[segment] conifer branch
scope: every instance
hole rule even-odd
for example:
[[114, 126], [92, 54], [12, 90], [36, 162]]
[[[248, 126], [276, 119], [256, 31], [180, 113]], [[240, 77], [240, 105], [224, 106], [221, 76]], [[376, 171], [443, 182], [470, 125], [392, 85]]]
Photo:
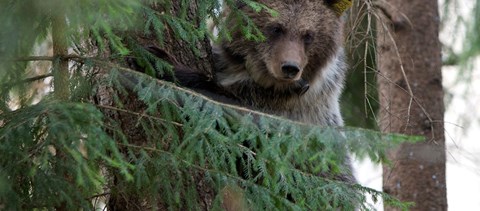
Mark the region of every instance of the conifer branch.
[[[252, 182], [236, 176], [232, 175], [226, 172], [213, 169], [206, 168], [192, 163], [183, 159], [172, 153], [161, 149], [152, 147], [135, 145], [134, 144], [118, 143], [118, 145], [119, 145], [132, 148], [145, 150], [153, 152], [162, 153], [174, 158], [182, 162], [199, 170], [206, 172], [220, 173], [235, 179], [239, 181], [246, 182]], [[330, 183], [334, 183], [341, 184], [354, 187], [356, 184], [349, 183], [344, 181], [334, 180], [327, 178], [322, 177], [302, 170], [297, 168], [285, 168], [293, 172], [295, 172], [302, 175], [306, 177], [314, 177]], [[263, 158], [261, 159], [263, 159], [267, 162], [273, 162]]]
[[[296, 121], [291, 120], [261, 112], [253, 110], [243, 107], [219, 102], [201, 94], [188, 89], [177, 86], [170, 82], [164, 81], [154, 78], [156, 84], [168, 87], [188, 94], [199, 98], [213, 104], [223, 107], [232, 109], [244, 114], [252, 114], [256, 116], [261, 116], [282, 121], [291, 123], [292, 124], [307, 126], [307, 124]], [[97, 59], [93, 59], [89, 60], [97, 64], [102, 66], [116, 69], [126, 74], [132, 75], [132, 76], [140, 78], [141, 77], [145, 77], [145, 74], [136, 71], [129, 68], [122, 67], [116, 64], [111, 63], [103, 61]], [[80, 57], [76, 58], [71, 59], [78, 59], [82, 60], [83, 58]]]
[[298, 207], [295, 204], [287, 200], [287, 198], [282, 198], [276, 193], [275, 193], [270, 189], [256, 183], [250, 180], [247, 180], [235, 175], [233, 175], [227, 172], [221, 171], [214, 169], [207, 168], [194, 164], [179, 157], [170, 152], [166, 151], [156, 148], [151, 147], [141, 146], [130, 144], [118, 143], [119, 145], [127, 147], [141, 149], [159, 153], [162, 153], [167, 155], [195, 169], [205, 172], [220, 174], [240, 182], [254, 186], [259, 188], [268, 193], [273, 197], [282, 201], [285, 203], [289, 204], [291, 206]]

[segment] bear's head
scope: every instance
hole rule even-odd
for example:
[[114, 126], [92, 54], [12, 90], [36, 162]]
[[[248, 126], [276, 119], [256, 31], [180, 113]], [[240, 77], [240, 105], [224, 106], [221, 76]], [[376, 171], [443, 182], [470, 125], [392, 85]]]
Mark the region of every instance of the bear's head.
[[341, 18], [338, 13], [332, 6], [339, 1], [331, 0], [262, 0], [257, 1], [276, 11], [276, 16], [267, 11], [255, 12], [251, 7], [244, 5], [239, 5], [239, 9], [243, 11], [263, 33], [265, 40], [260, 42], [246, 39], [234, 19], [228, 25], [232, 28], [233, 41], [222, 43], [222, 48], [230, 54], [241, 58], [249, 75], [255, 82], [263, 87], [278, 90], [292, 89], [292, 87], [305, 86], [308, 90], [308, 85], [315, 82], [316, 78], [339, 50], [343, 39], [343, 31]]

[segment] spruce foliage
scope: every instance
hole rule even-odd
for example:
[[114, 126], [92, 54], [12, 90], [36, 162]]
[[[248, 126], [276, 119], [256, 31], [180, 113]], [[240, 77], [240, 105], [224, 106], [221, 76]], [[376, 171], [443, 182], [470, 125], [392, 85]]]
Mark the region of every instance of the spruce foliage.
[[[187, 47], [199, 54], [196, 44], [210, 35], [205, 22], [195, 23], [188, 21], [190, 1], [182, 0], [176, 14], [171, 13], [172, 1], [49, 0], [43, 1], [26, 0], [22, 1], [1, 1], [0, 8], [1, 29], [0, 36], [0, 207], [7, 210], [32, 209], [80, 209], [91, 210], [102, 207], [101, 203], [111, 203], [113, 197], [136, 198], [154, 208], [176, 210], [195, 210], [203, 208], [222, 209], [227, 200], [225, 195], [237, 193], [236, 200], [253, 210], [335, 210], [339, 209], [352, 210], [358, 205], [362, 209], [371, 209], [365, 203], [365, 193], [384, 198], [385, 202], [405, 208], [408, 204], [403, 204], [382, 193], [357, 185], [338, 181], [334, 175], [344, 171], [341, 166], [347, 153], [370, 158], [377, 162], [385, 161], [385, 149], [412, 138], [399, 135], [386, 135], [373, 131], [354, 128], [324, 128], [303, 124], [245, 109], [216, 102], [197, 93], [151, 77], [168, 73], [172, 65], [146, 52], [134, 38], [139, 33], [154, 36], [163, 46], [166, 27], [173, 30], [175, 38], [191, 44]], [[211, 19], [221, 27], [222, 22], [220, 15], [221, 4], [216, 0], [197, 1], [199, 20]], [[127, 55], [138, 57], [146, 69], [145, 74], [122, 67], [122, 58]], [[246, 22], [243, 32], [248, 39], [262, 39], [262, 34], [238, 11], [239, 21]], [[127, 127], [138, 129], [143, 134], [134, 134], [118, 121], [116, 114], [126, 115], [136, 123]], [[124, 96], [134, 96], [143, 106], [140, 112], [128, 106]], [[44, 50], [35, 55], [41, 44], [51, 42], [54, 47], [53, 55]], [[254, 1], [244, 0], [247, 5], [258, 10], [268, 9]], [[97, 97], [107, 89], [112, 104], [101, 103], [107, 99]], [[64, 37], [67, 45], [58, 47], [57, 40], [50, 37]], [[219, 32], [220, 39], [229, 39], [228, 30]], [[55, 94], [68, 89], [67, 99]], [[54, 51], [62, 47], [68, 51], [67, 55]], [[211, 204], [203, 203], [209, 190]], [[161, 14], [154, 7], [168, 8]], [[43, 93], [34, 92], [43, 84]], [[48, 62], [46, 66], [39, 65], [39, 61]], [[224, 1], [229, 6], [234, 1]], [[35, 67], [44, 67], [37, 71]]]

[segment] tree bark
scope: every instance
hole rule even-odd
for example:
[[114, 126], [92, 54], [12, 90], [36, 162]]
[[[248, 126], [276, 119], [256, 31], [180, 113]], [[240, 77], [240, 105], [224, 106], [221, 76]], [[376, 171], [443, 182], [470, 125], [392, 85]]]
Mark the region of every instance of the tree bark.
[[[384, 191], [404, 201], [408, 201], [416, 203], [411, 210], [447, 210], [445, 170], [445, 150], [443, 117], [444, 111], [441, 66], [441, 46], [438, 38], [439, 28], [439, 22], [438, 5], [436, 0], [420, 1], [387, 0], [388, 7], [384, 7], [385, 17], [377, 23], [378, 65], [379, 70], [378, 79], [380, 106], [380, 115], [379, 124], [382, 132], [425, 136], [425, 141], [413, 144], [409, 143], [403, 144], [398, 148], [389, 152], [390, 165], [384, 165], [383, 176], [383, 183]], [[395, 210], [387, 205], [384, 210]]]
[[63, 12], [63, 8], [59, 7], [61, 8], [56, 8], [59, 10], [53, 18], [52, 23], [52, 32], [53, 52], [55, 57], [58, 57], [58, 60], [54, 61], [54, 93], [55, 97], [59, 100], [68, 100], [70, 95], [69, 84], [69, 75], [68, 60], [62, 57], [68, 55], [68, 47], [69, 47], [67, 39], [68, 34], [66, 32], [68, 26], [67, 25], [66, 18]]
[[[207, 75], [211, 76], [213, 71], [213, 66], [214, 66], [210, 43], [209, 39], [206, 36], [200, 43], [194, 43], [198, 50], [199, 55], [196, 54], [193, 49], [190, 48], [189, 43], [176, 37], [171, 29], [167, 27], [164, 33], [163, 43], [160, 43], [154, 34], [146, 35], [142, 33], [137, 33], [135, 38], [139, 44], [140, 43], [146, 46], [150, 45], [154, 45], [159, 47], [173, 57], [179, 63], [187, 66], [193, 69], [207, 73]], [[196, 14], [198, 9], [198, 0], [190, 0], [187, 15], [187, 19], [199, 27], [201, 22], [206, 20], [199, 20]], [[181, 5], [181, 1], [172, 1], [171, 8], [162, 8], [156, 4], [152, 5], [152, 8], [161, 14], [167, 10], [173, 15], [180, 15]]]
[[[197, 53], [192, 49], [190, 44], [176, 37], [171, 28], [166, 27], [164, 33], [163, 42], [159, 42], [154, 33], [146, 34], [142, 32], [132, 32], [133, 38], [138, 43], [144, 46], [156, 46], [160, 48], [170, 56], [174, 58], [176, 62], [183, 64], [193, 69], [207, 73], [207, 75], [211, 75], [213, 67], [213, 60], [209, 40], [207, 37], [199, 42], [194, 44], [197, 48]], [[104, 115], [110, 118], [116, 123], [119, 123], [122, 131], [125, 135], [130, 144], [141, 146], [149, 145], [149, 138], [140, 126], [136, 126], [139, 117], [134, 114], [141, 114], [145, 112], [146, 105], [138, 99], [136, 93], [120, 94], [110, 87], [103, 86], [99, 88], [94, 100], [103, 108], [116, 107], [114, 97], [115, 93], [119, 95], [124, 109], [129, 111], [129, 113], [121, 112], [109, 109], [103, 109]], [[133, 193], [127, 193], [121, 192], [123, 185], [119, 174], [113, 173], [111, 177], [112, 183], [107, 205], [109, 210], [149, 210], [153, 209], [164, 210], [168, 210], [161, 198], [162, 197], [151, 197], [157, 200], [152, 202], [151, 199], [142, 197]], [[196, 183], [190, 185], [195, 185], [199, 194], [199, 209], [204, 210], [211, 208], [214, 195], [213, 189], [204, 180], [202, 172], [190, 172]], [[198, 0], [190, 0], [186, 18], [192, 23], [199, 26], [201, 21], [197, 15], [198, 4]], [[162, 14], [167, 12], [177, 16], [180, 12], [181, 4], [184, 1], [172, 1], [171, 8], [164, 8], [154, 3], [152, 8]], [[172, 191], [170, 190], [159, 190], [159, 192], [164, 191]], [[120, 61], [117, 63], [124, 63]]]

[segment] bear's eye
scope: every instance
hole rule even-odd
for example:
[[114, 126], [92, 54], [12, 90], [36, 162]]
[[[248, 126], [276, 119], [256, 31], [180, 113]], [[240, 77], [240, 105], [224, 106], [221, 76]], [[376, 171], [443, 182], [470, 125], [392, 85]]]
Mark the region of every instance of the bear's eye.
[[272, 33], [276, 34], [280, 34], [283, 33], [283, 29], [279, 26], [276, 26], [272, 28]]
[[274, 38], [278, 37], [283, 34], [284, 34], [284, 28], [280, 25], [275, 25], [268, 27], [268, 32], [272, 38]]
[[312, 33], [310, 32], [308, 32], [303, 35], [303, 39], [305, 44], [311, 44], [313, 41], [314, 37]]

